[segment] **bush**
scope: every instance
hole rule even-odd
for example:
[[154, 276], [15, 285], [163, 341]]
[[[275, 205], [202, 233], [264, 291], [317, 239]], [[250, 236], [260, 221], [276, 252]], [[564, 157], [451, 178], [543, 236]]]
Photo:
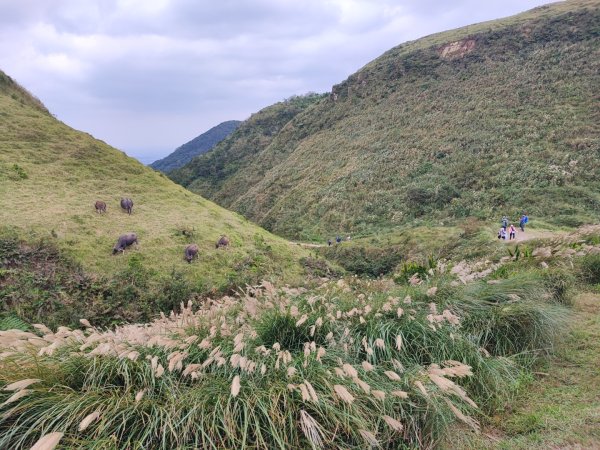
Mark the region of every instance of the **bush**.
[[597, 254], [589, 254], [585, 256], [581, 259], [580, 266], [579, 270], [581, 279], [586, 283], [591, 284], [600, 284], [600, 254], [596, 253]]
[[382, 247], [374, 246], [366, 246], [354, 244], [342, 243], [320, 249], [321, 254], [328, 259], [332, 260], [346, 270], [354, 274], [372, 277], [376, 277], [392, 272], [403, 257], [400, 248], [395, 246]]

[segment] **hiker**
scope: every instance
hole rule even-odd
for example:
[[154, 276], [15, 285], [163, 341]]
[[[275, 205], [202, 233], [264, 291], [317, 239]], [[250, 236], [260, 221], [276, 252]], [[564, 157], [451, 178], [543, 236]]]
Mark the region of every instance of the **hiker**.
[[509, 240], [516, 239], [516, 230], [513, 224], [511, 222], [509, 229]]
[[503, 216], [501, 220], [502, 227], [505, 231], [508, 225], [508, 220], [507, 216]]
[[525, 226], [528, 222], [528, 217], [526, 213], [524, 212], [521, 217], [519, 223], [522, 233], [523, 232], [525, 231]]
[[329, 239], [328, 239], [327, 243], [328, 241], [328, 246], [331, 246], [332, 245], [332, 241], [333, 240]]
[[337, 244], [341, 243], [342, 240], [340, 236], [337, 236], [336, 239], [336, 243], [339, 243]]
[[501, 227], [498, 232], [498, 239], [501, 239], [506, 240], [506, 229], [503, 227]]

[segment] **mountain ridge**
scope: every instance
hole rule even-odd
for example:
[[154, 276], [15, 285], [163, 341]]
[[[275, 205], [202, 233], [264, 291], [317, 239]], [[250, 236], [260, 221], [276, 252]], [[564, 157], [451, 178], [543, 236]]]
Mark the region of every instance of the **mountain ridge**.
[[[519, 15], [436, 34], [392, 48], [337, 85], [328, 96], [292, 118], [265, 147], [257, 148], [253, 158], [228, 178], [219, 180], [219, 189], [206, 188], [211, 180], [201, 173], [210, 166], [200, 167], [200, 176], [173, 179], [283, 236], [312, 240], [340, 232], [371, 234], [382, 230], [427, 221], [456, 222], [472, 216], [487, 220], [507, 213], [514, 216], [525, 210], [558, 225], [574, 226], [594, 220], [600, 210], [600, 188], [595, 174], [584, 169], [599, 167], [597, 94], [598, 76], [598, 47], [599, 1], [581, 0], [545, 5]], [[223, 147], [217, 146], [210, 155], [217, 164]]]

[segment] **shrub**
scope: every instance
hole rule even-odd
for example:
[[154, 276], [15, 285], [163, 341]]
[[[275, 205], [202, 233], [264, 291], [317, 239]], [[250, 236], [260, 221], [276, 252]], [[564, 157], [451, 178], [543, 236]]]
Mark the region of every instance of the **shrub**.
[[600, 254], [596, 253], [597, 254], [589, 254], [585, 256], [581, 259], [580, 266], [580, 276], [582, 280], [586, 283], [593, 284], [600, 284]]
[[397, 265], [403, 258], [400, 248], [394, 246], [382, 247], [374, 245], [364, 245], [342, 243], [320, 249], [321, 254], [327, 258], [335, 262], [348, 271], [354, 274], [372, 277], [376, 277], [387, 274], [394, 270]]

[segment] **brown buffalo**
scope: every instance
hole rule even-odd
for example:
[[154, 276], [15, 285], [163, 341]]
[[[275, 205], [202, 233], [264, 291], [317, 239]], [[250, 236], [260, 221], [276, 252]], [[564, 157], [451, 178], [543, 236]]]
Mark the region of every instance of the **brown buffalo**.
[[184, 252], [184, 256], [185, 260], [189, 263], [191, 263], [193, 259], [198, 257], [199, 248], [197, 244], [190, 244], [185, 248]]
[[229, 245], [230, 241], [228, 237], [226, 236], [221, 236], [217, 242], [216, 244], [216, 248], [218, 249], [222, 247], [223, 248], [227, 248]]
[[107, 207], [106, 203], [103, 201], [98, 200], [98, 201], [95, 202], [95, 209], [97, 213], [106, 213]]
[[132, 212], [133, 206], [133, 202], [131, 198], [121, 198], [121, 200], [120, 204], [122, 209], [126, 210], [128, 214], [131, 214]]
[[117, 244], [113, 248], [113, 254], [120, 252], [124, 252], [127, 247], [133, 244], [137, 244], [138, 242], [136, 233], [128, 233], [121, 235], [118, 239]]

